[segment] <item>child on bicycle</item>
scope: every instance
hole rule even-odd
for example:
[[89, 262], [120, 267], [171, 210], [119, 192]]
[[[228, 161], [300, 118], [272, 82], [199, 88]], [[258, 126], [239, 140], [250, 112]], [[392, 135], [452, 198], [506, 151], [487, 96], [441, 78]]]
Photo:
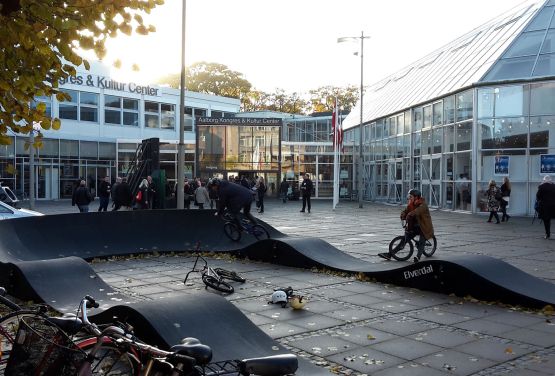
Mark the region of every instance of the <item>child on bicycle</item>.
[[236, 224], [238, 229], [242, 228], [238, 215], [241, 210], [243, 210], [243, 215], [253, 224], [257, 223], [256, 219], [250, 213], [251, 205], [253, 198], [251, 190], [248, 189], [239, 184], [231, 183], [225, 180], [213, 179], [212, 181], [211, 188], [219, 198], [219, 205], [215, 216], [222, 216], [226, 208]]
[[[418, 235], [420, 235], [419, 239], [416, 243], [418, 252], [416, 257], [414, 258], [414, 262], [418, 262], [424, 250], [426, 240], [431, 239], [434, 235], [434, 231], [431, 216], [427, 205], [419, 190], [415, 189], [411, 189], [408, 193], [408, 205], [401, 213], [400, 217], [402, 220], [406, 220], [405, 236], [409, 238], [413, 238]], [[388, 260], [392, 257], [390, 252], [377, 254], [379, 256]]]

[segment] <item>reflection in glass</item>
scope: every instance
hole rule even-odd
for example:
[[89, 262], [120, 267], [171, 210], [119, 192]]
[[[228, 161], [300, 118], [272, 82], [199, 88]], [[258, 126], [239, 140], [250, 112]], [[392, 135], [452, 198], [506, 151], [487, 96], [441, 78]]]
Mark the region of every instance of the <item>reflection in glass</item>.
[[550, 132], [554, 132], [555, 116], [540, 116], [536, 117], [530, 117], [530, 148], [541, 148], [549, 146], [549, 138]]
[[546, 82], [548, 83], [532, 84], [531, 87], [530, 114], [533, 115], [555, 115], [555, 106], [553, 102], [553, 98], [555, 98], [555, 82]]
[[459, 151], [467, 150], [471, 150], [472, 146], [472, 122], [466, 122], [464, 123], [460, 123], [455, 126], [456, 132], [456, 140], [455, 138], [456, 146], [456, 150]]
[[496, 149], [519, 148], [527, 148], [528, 125], [522, 117], [518, 118], [490, 119], [480, 120], [478, 124], [479, 128], [478, 141], [482, 149]]
[[473, 91], [469, 90], [458, 94], [456, 97], [457, 121], [465, 120], [472, 118], [473, 106], [472, 102], [473, 98], [472, 92]]
[[443, 101], [444, 112], [444, 116], [445, 124], [449, 124], [454, 122], [455, 120], [455, 96], [451, 96], [446, 98]]

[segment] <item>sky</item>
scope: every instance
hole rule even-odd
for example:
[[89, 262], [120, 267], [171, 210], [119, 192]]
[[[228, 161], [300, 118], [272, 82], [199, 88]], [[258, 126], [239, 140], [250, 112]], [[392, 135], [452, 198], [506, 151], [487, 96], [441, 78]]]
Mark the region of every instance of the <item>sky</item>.
[[[360, 86], [361, 60], [354, 53], [360, 50], [360, 41], [337, 43], [339, 37], [360, 37], [362, 32], [371, 38], [364, 40], [364, 85], [370, 85], [397, 71], [525, 1], [521, 0], [394, 0], [385, 1], [373, 0], [186, 0], [186, 25], [185, 62], [187, 66], [200, 61], [219, 63], [242, 74], [256, 89], [268, 92], [283, 89], [287, 93], [305, 94], [310, 90], [329, 85], [344, 87], [349, 85]], [[112, 78], [143, 83], [153, 83], [160, 76], [180, 72], [182, 0], [167, 0], [163, 6], [158, 7], [145, 17], [147, 24], [153, 24], [158, 31], [148, 36], [137, 35], [119, 37], [107, 43], [108, 53], [104, 63], [109, 64], [116, 59], [121, 59], [122, 68], [111, 72]], [[139, 65], [141, 71], [133, 74], [131, 66], [135, 63]]]

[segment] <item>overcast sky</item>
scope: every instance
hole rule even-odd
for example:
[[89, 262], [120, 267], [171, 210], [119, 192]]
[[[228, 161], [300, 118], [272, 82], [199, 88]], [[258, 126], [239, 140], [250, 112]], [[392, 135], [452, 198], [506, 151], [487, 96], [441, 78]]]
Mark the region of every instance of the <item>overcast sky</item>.
[[[337, 43], [337, 38], [347, 36], [360, 36], [362, 31], [370, 37], [364, 44], [364, 84], [369, 85], [393, 73], [499, 15], [527, 1], [519, 0], [467, 0], [463, 1], [441, 0], [399, 0], [393, 1], [363, 0], [187, 0], [186, 37], [186, 65], [201, 61], [221, 63], [240, 73], [257, 89], [270, 92], [279, 87], [289, 93], [295, 92], [304, 93], [309, 90], [328, 85], [339, 86], [360, 85], [360, 58], [352, 54], [360, 49], [360, 43]], [[181, 44], [181, 0], [166, 0], [166, 4], [153, 11], [147, 22], [156, 26], [157, 32], [151, 35], [119, 38], [108, 44], [109, 53], [106, 59], [107, 64], [117, 58], [122, 60], [123, 66], [119, 73], [115, 71], [111, 74], [115, 79], [140, 81], [138, 77], [130, 73], [130, 66], [135, 62], [141, 67], [140, 82], [151, 82], [161, 75], [180, 72]]]

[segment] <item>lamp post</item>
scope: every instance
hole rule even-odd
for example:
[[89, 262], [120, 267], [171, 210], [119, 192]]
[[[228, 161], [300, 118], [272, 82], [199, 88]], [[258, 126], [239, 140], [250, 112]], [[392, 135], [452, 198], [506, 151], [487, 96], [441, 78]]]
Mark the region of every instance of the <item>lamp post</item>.
[[371, 38], [368, 36], [364, 36], [364, 31], [361, 31], [361, 35], [356, 37], [341, 37], [337, 39], [338, 44], [339, 43], [350, 41], [356, 41], [360, 38], [360, 53], [359, 51], [360, 59], [360, 111], [359, 146], [359, 163], [358, 196], [359, 208], [363, 208], [362, 197], [363, 199], [363, 172], [364, 168], [363, 163], [363, 94], [364, 90], [363, 85], [363, 79], [364, 67], [363, 63], [364, 49], [364, 40]]
[[182, 5], [182, 31], [181, 40], [182, 46], [180, 86], [180, 113], [179, 134], [178, 157], [177, 180], [177, 192], [176, 197], [177, 203], [176, 204], [177, 209], [184, 209], [184, 170], [185, 156], [184, 133], [185, 111], [185, 48], [186, 4], [186, 0], [183, 0]]

